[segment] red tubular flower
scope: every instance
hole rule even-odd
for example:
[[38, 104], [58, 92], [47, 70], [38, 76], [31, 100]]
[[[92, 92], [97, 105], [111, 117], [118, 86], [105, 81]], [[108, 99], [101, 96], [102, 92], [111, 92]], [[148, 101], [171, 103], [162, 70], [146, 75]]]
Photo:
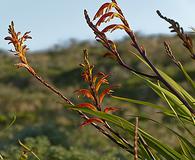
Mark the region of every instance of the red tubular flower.
[[99, 118], [91, 118], [83, 122], [80, 126], [81, 127], [88, 125], [95, 122], [96, 123], [104, 123], [103, 120], [102, 120]]
[[13, 44], [15, 49], [16, 50], [12, 50], [10, 51], [15, 52], [16, 55], [18, 55], [21, 62], [21, 63], [28, 64], [26, 57], [26, 52], [28, 49], [26, 45], [24, 45], [24, 42], [28, 39], [32, 39], [31, 35], [30, 37], [29, 34], [31, 32], [25, 32], [23, 36], [19, 36], [21, 35], [21, 32], [17, 32], [17, 33], [15, 32], [13, 20], [9, 26], [8, 31], [8, 33], [11, 35], [4, 38], [4, 39], [9, 41], [8, 45], [9, 44]]
[[113, 12], [110, 12], [106, 13], [100, 17], [100, 18], [96, 24], [96, 26], [100, 26], [102, 23], [107, 22], [108, 22], [112, 19], [116, 17], [121, 18], [119, 19], [123, 19], [123, 16], [118, 13]]
[[[99, 93], [103, 84], [109, 85], [108, 78], [110, 75], [111, 74], [106, 74], [102, 72], [98, 72], [97, 74], [93, 74], [93, 70], [94, 66], [90, 64], [89, 58], [86, 49], [84, 52], [84, 61], [81, 65], [83, 69], [83, 71], [82, 76], [84, 80], [89, 86], [89, 88], [88, 89], [84, 88], [85, 89], [80, 89], [76, 91], [75, 92], [84, 96], [90, 100], [91, 101], [90, 103], [88, 102], [81, 103], [77, 105], [78, 107], [87, 108], [94, 111], [102, 111], [106, 113], [116, 111], [117, 109], [113, 107], [106, 107], [103, 110], [102, 103], [105, 96], [111, 94], [112, 90], [111, 89], [112, 87], [110, 86], [106, 88], [100, 93]], [[81, 126], [84, 126], [93, 123], [93, 122], [104, 123], [104, 121], [103, 119], [95, 118], [90, 118], [82, 123]]]
[[118, 7], [116, 3], [114, 2], [110, 2], [112, 3], [104, 3], [99, 9], [95, 15], [93, 19], [94, 20], [97, 18], [101, 17], [102, 15], [109, 12], [112, 8], [116, 8], [117, 10]]
[[82, 103], [78, 105], [78, 107], [82, 107], [91, 109], [92, 110], [97, 110], [95, 106], [90, 103]]
[[94, 98], [90, 90], [86, 89], [82, 89], [75, 91], [76, 93], [86, 96], [88, 98], [89, 98], [94, 101]]
[[114, 107], [105, 107], [104, 111], [105, 113], [114, 112], [118, 110], [118, 108]]

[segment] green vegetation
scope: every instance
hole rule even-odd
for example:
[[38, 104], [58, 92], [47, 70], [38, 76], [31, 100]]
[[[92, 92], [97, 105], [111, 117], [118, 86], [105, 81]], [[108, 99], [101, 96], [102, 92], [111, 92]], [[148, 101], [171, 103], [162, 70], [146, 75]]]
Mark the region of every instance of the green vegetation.
[[[0, 55], [1, 72], [0, 79], [0, 85], [1, 125], [2, 130], [12, 120], [14, 115], [18, 116], [15, 122], [9, 129], [0, 132], [0, 153], [9, 159], [14, 160], [20, 155], [21, 148], [18, 143], [18, 138], [23, 142], [28, 142], [27, 145], [32, 147], [40, 158], [45, 157], [52, 159], [55, 154], [66, 159], [74, 156], [77, 160], [81, 155], [86, 157], [81, 159], [99, 159], [100, 155], [102, 159], [109, 160], [120, 158], [125, 160], [129, 159], [129, 155], [109, 141], [103, 136], [90, 126], [85, 128], [79, 129], [79, 119], [76, 113], [64, 109], [63, 105], [60, 104], [61, 100], [39, 84], [26, 72], [22, 70], [16, 70], [14, 64], [16, 63], [15, 58], [3, 51]], [[29, 55], [29, 58], [40, 74], [51, 83], [61, 89], [63, 93], [72, 99], [79, 101], [75, 96], [74, 91], [85, 85], [81, 82], [81, 70], [79, 64], [82, 57], [82, 49], [87, 47], [95, 65], [101, 71], [111, 74], [110, 82], [114, 84], [121, 86], [116, 89], [114, 95], [141, 100], [146, 100], [155, 104], [163, 104], [160, 100], [142, 81], [131, 74], [126, 74], [124, 69], [115, 65], [112, 60], [103, 58], [105, 51], [100, 45], [89, 42], [75, 42], [66, 48], [61, 47], [47, 51], [43, 51], [39, 53], [33, 53]], [[179, 74], [179, 70], [172, 64], [164, 53], [164, 49], [159, 44], [166, 40], [170, 40], [172, 45], [172, 49], [177, 51], [175, 53], [178, 59], [182, 59], [183, 64], [188, 72], [194, 79], [195, 67], [193, 61], [189, 61], [188, 57], [185, 53], [185, 49], [179, 45], [180, 41], [177, 37], [161, 36], [153, 36], [147, 37], [139, 35], [139, 39], [145, 47], [156, 65], [163, 69], [190, 92], [191, 87], [186, 88], [186, 83], [184, 78]], [[124, 117], [133, 122], [134, 120], [131, 115], [138, 115], [147, 116], [161, 122], [182, 133], [183, 129], [175, 126], [175, 120], [167, 117], [162, 114], [157, 113], [158, 109], [155, 110], [143, 105], [144, 106], [117, 101], [112, 98], [107, 98], [108, 103], [121, 109], [116, 113]], [[169, 144], [176, 147], [179, 145], [177, 138], [173, 135], [166, 134], [168, 130], [146, 119], [140, 122], [141, 127], [149, 131], [156, 137]], [[128, 39], [126, 38], [118, 42], [121, 51], [124, 56], [128, 57], [129, 48], [128, 47]], [[129, 63], [135, 68], [139, 68], [145, 70], [141, 63], [138, 63], [135, 57], [131, 57]]]
[[[95, 26], [85, 10], [85, 16], [87, 23], [96, 36], [97, 41], [101, 43], [103, 47], [94, 42], [78, 42], [74, 41], [67, 47], [59, 46], [44, 52], [30, 54], [27, 59], [26, 54], [27, 49], [23, 42], [31, 38], [28, 31], [21, 38], [15, 31], [13, 21], [9, 27], [10, 37], [4, 38], [14, 44], [15, 52], [19, 58], [17, 67], [25, 69], [29, 72], [19, 70], [15, 71], [15, 57], [1, 52], [0, 99], [1, 110], [0, 115], [0, 124], [1, 128], [0, 135], [0, 159], [24, 160], [29, 159], [62, 159], [75, 160], [92, 159], [96, 160], [139, 159], [166, 159], [175, 160], [180, 159], [193, 160], [195, 155], [194, 138], [195, 133], [194, 126], [194, 91], [195, 87], [194, 78], [194, 62], [193, 35], [186, 35], [177, 22], [164, 16], [157, 10], [158, 15], [171, 25], [170, 29], [178, 35], [172, 37], [163, 35], [155, 36], [145, 36], [134, 34], [115, 0], [111, 2], [103, 4], [96, 14], [94, 19], [99, 19]], [[109, 41], [105, 32], [123, 29], [129, 36], [117, 42]], [[100, 33], [99, 26], [103, 23], [109, 21], [114, 18], [119, 18], [122, 24], [114, 24], [106, 26]], [[89, 50], [89, 58], [87, 50], [84, 50], [84, 61], [82, 54], [83, 47]], [[115, 112], [118, 107], [117, 113], [109, 114], [110, 110]], [[114, 90], [113, 96], [106, 97], [111, 94], [111, 90]], [[76, 98], [80, 94], [86, 97]], [[60, 88], [60, 92], [52, 86]], [[171, 41], [171, 46], [165, 41]], [[116, 12], [109, 12], [112, 8]], [[83, 128], [82, 127], [89, 124], [93, 124]], [[43, 84], [37, 83], [36, 79]], [[54, 97], [53, 93], [59, 95]], [[105, 55], [112, 58], [105, 58]], [[140, 44], [144, 44], [144, 49]], [[80, 68], [79, 63], [82, 63]]]

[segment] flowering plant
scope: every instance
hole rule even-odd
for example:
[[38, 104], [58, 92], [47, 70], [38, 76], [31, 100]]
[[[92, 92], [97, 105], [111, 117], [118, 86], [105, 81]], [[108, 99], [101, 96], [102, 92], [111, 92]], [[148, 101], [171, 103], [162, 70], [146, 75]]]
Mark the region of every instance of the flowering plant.
[[[41, 77], [37, 73], [29, 64], [26, 57], [27, 48], [24, 42], [28, 39], [32, 39], [29, 35], [30, 32], [26, 32], [22, 37], [20, 32], [15, 32], [13, 21], [8, 29], [10, 36], [5, 38], [5, 40], [9, 40], [9, 43], [13, 44], [15, 50], [10, 50], [13, 52], [19, 57], [20, 63], [17, 64], [18, 67], [22, 67], [26, 69], [39, 81], [53, 92], [63, 99], [67, 103], [66, 108], [67, 108], [77, 111], [84, 120], [81, 124], [81, 127], [90, 124], [94, 126], [99, 131], [120, 147], [133, 155], [135, 160], [142, 159], [151, 159], [156, 160], [160, 159], [179, 160], [177, 159], [193, 160], [195, 156], [194, 136], [193, 131], [188, 128], [189, 125], [194, 127], [195, 105], [195, 101], [194, 96], [186, 91], [183, 87], [164, 72], [155, 66], [149, 58], [148, 58], [146, 50], [142, 45], [140, 45], [135, 34], [131, 28], [116, 0], [111, 0], [111, 2], [104, 3], [99, 9], [92, 20], [90, 18], [86, 9], [84, 12], [85, 18], [88, 25], [95, 34], [95, 39], [105, 47], [108, 51], [105, 56], [108, 56], [114, 59], [119, 65], [145, 82], [161, 99], [167, 103], [167, 106], [161, 106], [145, 101], [135, 100], [127, 98], [116, 96], [118, 94], [111, 95], [113, 88], [108, 79], [110, 75], [102, 72], [94, 73], [94, 67], [90, 62], [87, 51], [88, 50], [84, 50], [84, 57], [81, 66], [83, 68], [82, 77], [88, 88], [83, 88], [75, 91], [79, 96], [82, 95], [86, 97], [86, 101], [79, 104], [75, 104], [66, 97], [58, 90], [48, 83]], [[112, 112], [117, 111], [118, 108], [107, 106], [102, 102], [107, 94], [108, 95], [115, 99], [150, 107], [160, 110], [165, 116], [173, 118], [177, 120], [177, 125], [182, 127], [188, 134], [190, 138], [188, 138], [167, 127], [162, 122], [160, 125], [167, 128], [170, 131], [178, 138], [180, 146], [179, 150], [161, 142], [161, 141], [145, 131], [138, 126], [138, 118], [142, 116], [137, 116], [135, 124], [119, 116], [112, 114]], [[140, 62], [145, 64], [148, 69], [152, 71], [152, 75], [133, 68], [125, 62], [121, 55], [115, 42], [106, 37], [108, 32], [113, 32], [118, 29], [122, 30], [130, 37], [130, 45], [138, 52], [134, 53]], [[193, 61], [195, 58], [195, 52], [193, 46], [193, 42], [189, 35], [185, 33], [182, 27], [180, 27], [179, 23], [162, 15], [160, 11], [156, 11], [159, 16], [170, 24], [171, 32], [175, 32], [182, 41], [184, 46], [188, 51]], [[168, 42], [164, 42], [165, 52], [172, 61], [179, 69], [194, 93], [195, 89], [195, 83], [189, 75], [180, 61], [177, 60]], [[101, 30], [100, 28], [103, 23], [111, 22], [110, 21], [115, 18], [120, 20], [120, 24], [112, 24], [108, 25]], [[133, 142], [123, 135], [122, 131], [134, 136]], [[118, 131], [115, 126], [122, 128]], [[153, 121], [157, 123], [154, 119]]]

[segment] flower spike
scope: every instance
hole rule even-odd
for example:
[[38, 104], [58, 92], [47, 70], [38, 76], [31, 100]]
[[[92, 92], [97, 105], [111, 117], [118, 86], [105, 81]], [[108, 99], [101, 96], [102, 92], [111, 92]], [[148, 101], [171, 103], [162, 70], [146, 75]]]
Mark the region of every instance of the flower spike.
[[9, 26], [8, 31], [8, 33], [11, 35], [4, 38], [4, 39], [9, 41], [8, 45], [9, 44], [13, 44], [15, 50], [12, 50], [13, 53], [14, 51], [16, 56], [17, 54], [19, 58], [21, 62], [21, 63], [28, 64], [26, 57], [26, 53], [28, 49], [26, 45], [23, 43], [28, 39], [32, 39], [31, 35], [30, 37], [29, 34], [31, 32], [25, 32], [23, 36], [19, 36], [21, 35], [21, 32], [16, 32], [15, 30], [13, 20]]

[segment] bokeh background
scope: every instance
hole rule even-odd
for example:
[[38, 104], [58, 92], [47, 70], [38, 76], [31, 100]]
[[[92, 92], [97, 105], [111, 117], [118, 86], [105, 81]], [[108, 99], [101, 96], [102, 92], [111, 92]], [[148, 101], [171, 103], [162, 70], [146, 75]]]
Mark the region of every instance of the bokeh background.
[[[94, 1], [90, 0], [70, 0], [72, 1], [64, 0], [50, 1], [44, 0], [40, 1], [36, 0], [32, 1], [33, 0], [22, 0], [18, 1], [11, 0], [7, 1], [2, 1], [1, 4], [0, 16], [1, 22], [0, 33], [1, 31], [1, 37], [3, 37], [7, 35], [7, 27], [13, 20], [19, 30], [24, 31], [28, 30], [32, 31], [33, 40], [29, 43], [29, 47], [33, 50], [38, 50], [47, 48], [53, 46], [54, 44], [65, 43], [68, 39], [86, 40], [88, 39], [93, 40], [94, 38], [93, 34], [87, 26], [84, 19], [83, 12], [84, 8], [88, 10], [92, 17], [99, 7], [106, 1], [104, 0], [98, 0]], [[163, 33], [168, 34], [167, 24], [159, 19], [156, 13], [157, 9], [168, 16], [180, 22], [180, 23], [185, 29], [190, 30], [189, 27], [195, 26], [195, 22], [193, 20], [195, 17], [194, 11], [195, 1], [193, 0], [167, 0], [159, 1], [151, 0], [147, 1], [137, 0], [136, 1], [130, 0], [119, 0], [118, 3], [123, 9], [125, 15], [130, 22], [133, 29], [140, 32], [144, 34], [156, 34]], [[119, 39], [125, 35], [120, 31], [111, 36], [112, 38]], [[0, 48], [8, 48], [5, 41], [1, 38], [0, 41]]]
[[[33, 39], [27, 42], [30, 51], [28, 58], [31, 64], [36, 70], [41, 75], [51, 84], [56, 87], [65, 95], [75, 102], [76, 104], [82, 102], [82, 98], [78, 99], [74, 91], [87, 85], [82, 82], [80, 64], [82, 60], [82, 50], [87, 48], [92, 62], [95, 66], [95, 71], [102, 71], [106, 73], [111, 73], [110, 84], [121, 86], [115, 90], [114, 95], [141, 100], [145, 100], [150, 102], [167, 106], [167, 104], [159, 100], [157, 95], [141, 81], [121, 68], [112, 60], [102, 57], [107, 52], [101, 45], [94, 41], [94, 35], [86, 23], [83, 14], [83, 10], [87, 9], [91, 18], [105, 0], [100, 0], [96, 1], [88, 0], [81, 1], [75, 0], [58, 0], [54, 1], [38, 0], [1, 1], [0, 17], [1, 21], [0, 26], [0, 125], [1, 129], [0, 134], [0, 153], [6, 159], [17, 160], [21, 152], [21, 148], [17, 142], [20, 140], [30, 147], [43, 160], [107, 160], [125, 160], [133, 158], [114, 144], [110, 142], [92, 127], [88, 126], [81, 129], [79, 127], [82, 120], [76, 113], [66, 110], [63, 105], [61, 99], [56, 96], [38, 82], [23, 69], [16, 69], [17, 58], [6, 50], [13, 48], [3, 39], [8, 35], [7, 28], [11, 21], [14, 21], [16, 30], [22, 32], [31, 31], [31, 35]], [[175, 55], [181, 60], [184, 66], [193, 79], [195, 78], [195, 63], [191, 60], [189, 55], [183, 46], [181, 41], [173, 34], [169, 33], [168, 24], [157, 16], [156, 11], [158, 9], [165, 15], [174, 19], [179, 22], [187, 32], [191, 32], [191, 27], [195, 27], [194, 0], [168, 0], [158, 1], [150, 0], [146, 1], [138, 0], [117, 0], [123, 11], [136, 34], [140, 43], [146, 48], [149, 57], [157, 67], [162, 69], [171, 76], [190, 92], [191, 88], [186, 88], [186, 83], [179, 71], [166, 56], [163, 46], [165, 40], [169, 42]], [[176, 128], [174, 120], [165, 117], [156, 110], [152, 110], [146, 106], [140, 106], [122, 102], [107, 97], [104, 103], [106, 105], [119, 107], [117, 114], [124, 117], [128, 120], [134, 122], [132, 115], [137, 115], [148, 116], [160, 122], [163, 122], [178, 132], [182, 132], [182, 128]], [[143, 72], [149, 72], [144, 65], [133, 56], [130, 51], [134, 51], [129, 44], [130, 40], [122, 31], [117, 31], [112, 34], [107, 34], [110, 38], [115, 40], [122, 56], [129, 65]], [[165, 129], [150, 121], [140, 121], [140, 126], [157, 138], [170, 145], [177, 148], [178, 144], [177, 138], [172, 135]], [[5, 128], [12, 120], [15, 115], [16, 119], [12, 126], [5, 130]], [[128, 134], [124, 134], [130, 141], [131, 139]], [[195, 39], [193, 32], [190, 36]]]

